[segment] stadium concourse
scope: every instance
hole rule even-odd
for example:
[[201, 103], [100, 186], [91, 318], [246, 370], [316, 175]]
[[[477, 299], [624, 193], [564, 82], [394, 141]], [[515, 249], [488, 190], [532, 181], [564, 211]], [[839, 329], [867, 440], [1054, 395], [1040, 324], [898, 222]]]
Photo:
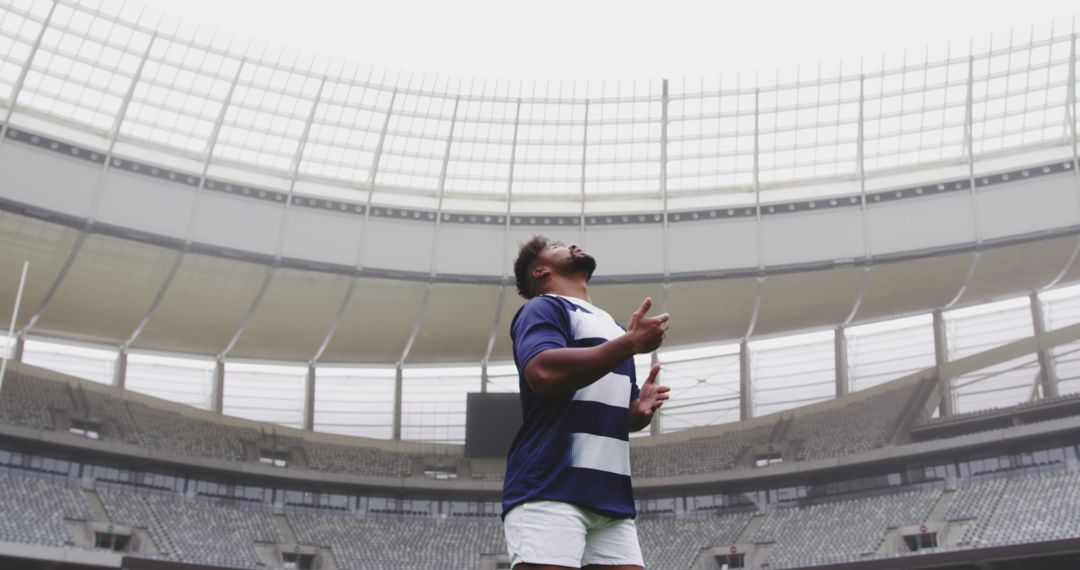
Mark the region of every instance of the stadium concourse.
[[0, 567], [40, 569], [500, 569], [510, 565], [499, 515], [505, 460], [478, 452], [472, 434], [511, 435], [503, 415], [468, 413], [468, 402], [515, 401], [519, 386], [507, 329], [519, 306], [510, 269], [518, 243], [537, 233], [582, 245], [600, 264], [588, 292], [599, 307], [622, 319], [650, 296], [673, 323], [663, 347], [635, 361], [640, 377], [656, 362], [673, 398], [629, 445], [640, 541], [649, 570], [715, 569], [1080, 568], [1080, 182], [1077, 28], [1056, 22], [900, 58], [754, 75], [623, 81], [488, 81], [364, 69], [359, 64], [285, 48], [254, 48], [115, 0], [0, 0], [0, 318], [4, 362], [0, 396]]

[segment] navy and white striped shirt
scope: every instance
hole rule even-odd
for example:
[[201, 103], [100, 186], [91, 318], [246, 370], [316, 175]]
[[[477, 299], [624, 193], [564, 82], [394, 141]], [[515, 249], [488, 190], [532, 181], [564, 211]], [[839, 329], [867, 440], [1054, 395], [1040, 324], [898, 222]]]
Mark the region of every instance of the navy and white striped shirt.
[[630, 474], [628, 404], [639, 395], [633, 358], [629, 358], [608, 374], [586, 387], [574, 392], [552, 396], [539, 396], [530, 389], [524, 375], [526, 364], [541, 351], [555, 348], [596, 346], [624, 334], [624, 329], [606, 312], [581, 299], [552, 295], [541, 295], [530, 300], [521, 307], [511, 323], [514, 357], [518, 369], [523, 423], [511, 446], [504, 480], [503, 514], [525, 501], [550, 500], [571, 503], [610, 517], [622, 518], [636, 516]]

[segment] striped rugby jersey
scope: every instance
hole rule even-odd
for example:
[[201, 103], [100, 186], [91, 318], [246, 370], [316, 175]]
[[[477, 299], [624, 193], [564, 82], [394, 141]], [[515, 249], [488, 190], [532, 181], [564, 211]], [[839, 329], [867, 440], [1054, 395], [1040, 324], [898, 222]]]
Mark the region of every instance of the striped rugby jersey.
[[624, 518], [636, 516], [631, 485], [629, 453], [629, 403], [639, 395], [633, 358], [629, 358], [610, 373], [584, 388], [571, 393], [543, 397], [533, 393], [525, 379], [524, 368], [530, 360], [544, 350], [567, 347], [592, 347], [624, 334], [624, 329], [606, 312], [581, 299], [552, 295], [540, 295], [522, 305], [511, 324], [514, 357], [518, 370], [523, 423], [510, 448], [504, 481], [503, 515], [520, 503], [535, 500], [551, 500], [571, 503], [610, 517]]

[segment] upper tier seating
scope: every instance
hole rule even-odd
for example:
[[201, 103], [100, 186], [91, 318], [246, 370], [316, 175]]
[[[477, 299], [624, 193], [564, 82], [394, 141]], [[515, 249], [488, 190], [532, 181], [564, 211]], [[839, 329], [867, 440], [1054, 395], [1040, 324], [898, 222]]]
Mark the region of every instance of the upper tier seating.
[[906, 409], [908, 403], [921, 384], [910, 384], [881, 393], [836, 409], [794, 416], [786, 438], [792, 441], [801, 441], [796, 456], [798, 460], [821, 459], [869, 451], [887, 444], [886, 440]]
[[638, 477], [654, 477], [697, 474], [722, 471], [733, 468], [746, 449], [759, 445], [768, 443], [770, 435], [774, 429], [773, 423], [727, 432], [714, 436], [682, 442], [673, 442], [650, 446], [631, 447], [631, 472]]
[[66, 385], [61, 383], [38, 379], [30, 375], [20, 373], [9, 369], [4, 380], [0, 398], [0, 419], [3, 423], [39, 429], [53, 429], [53, 419], [51, 410], [70, 410], [74, 407]]

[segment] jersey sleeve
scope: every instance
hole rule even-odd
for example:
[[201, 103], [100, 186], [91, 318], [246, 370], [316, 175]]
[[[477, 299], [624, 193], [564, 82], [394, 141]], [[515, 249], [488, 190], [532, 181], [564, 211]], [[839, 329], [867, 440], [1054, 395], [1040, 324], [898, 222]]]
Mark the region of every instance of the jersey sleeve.
[[522, 307], [511, 326], [511, 335], [514, 346], [514, 351], [519, 370], [523, 370], [530, 360], [544, 350], [568, 347], [573, 337], [566, 309], [559, 300], [542, 296], [531, 300]]

